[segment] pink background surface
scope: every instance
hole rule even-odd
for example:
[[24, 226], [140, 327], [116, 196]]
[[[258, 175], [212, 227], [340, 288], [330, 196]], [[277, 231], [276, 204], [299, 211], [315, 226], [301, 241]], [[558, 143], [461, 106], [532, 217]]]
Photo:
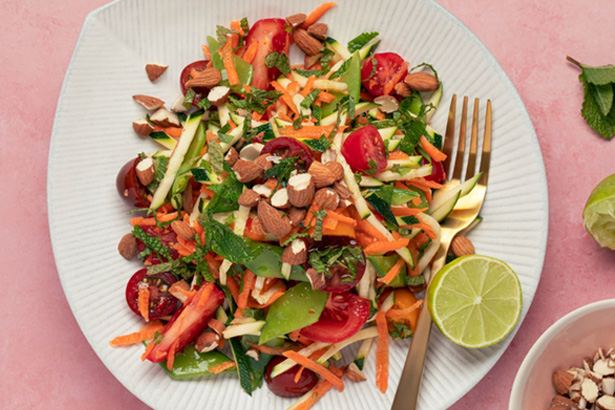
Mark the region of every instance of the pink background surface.
[[[4, 194], [0, 206], [1, 221], [0, 258], [5, 289], [0, 300], [2, 323], [0, 331], [0, 393], [2, 408], [37, 409], [59, 408], [74, 409], [143, 409], [147, 408], [117, 381], [98, 359], [81, 333], [62, 292], [52, 254], [47, 222], [46, 185], [48, 148], [53, 118], [61, 85], [81, 26], [87, 13], [104, 4], [106, 0], [21, 1], [0, 0], [0, 9], [3, 13], [0, 29], [0, 75], [3, 91], [0, 101], [0, 188]], [[453, 410], [466, 410], [480, 408], [505, 409], [516, 372], [527, 351], [548, 326], [567, 312], [593, 301], [613, 297], [615, 253], [598, 247], [583, 229], [581, 215], [584, 203], [591, 190], [601, 179], [614, 172], [615, 141], [605, 141], [591, 132], [579, 114], [583, 96], [577, 70], [564, 60], [567, 54], [589, 64], [615, 63], [615, 41], [610, 24], [615, 13], [615, 2], [608, 0], [527, 0], [513, 1], [475, 0], [471, 2], [440, 0], [442, 4], [463, 21], [486, 45], [502, 65], [521, 94], [536, 128], [546, 164], [551, 208], [549, 239], [543, 276], [531, 309], [520, 330], [505, 354], [485, 379], [455, 405]]]

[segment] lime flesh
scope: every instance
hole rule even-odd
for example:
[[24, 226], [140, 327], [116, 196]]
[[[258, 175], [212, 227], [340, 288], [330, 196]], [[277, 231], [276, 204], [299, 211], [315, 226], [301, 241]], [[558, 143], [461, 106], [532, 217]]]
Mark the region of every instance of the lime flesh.
[[522, 292], [519, 280], [514, 271], [504, 262], [491, 257], [476, 255], [468, 255], [457, 259], [447, 265], [437, 273], [429, 287], [427, 298], [429, 311], [435, 324], [448, 339], [459, 345], [470, 348], [479, 348], [492, 345], [504, 339], [515, 327], [520, 316], [522, 303]]
[[587, 201], [583, 213], [584, 226], [593, 238], [603, 247], [615, 250], [615, 175], [611, 175], [602, 181], [595, 187]]

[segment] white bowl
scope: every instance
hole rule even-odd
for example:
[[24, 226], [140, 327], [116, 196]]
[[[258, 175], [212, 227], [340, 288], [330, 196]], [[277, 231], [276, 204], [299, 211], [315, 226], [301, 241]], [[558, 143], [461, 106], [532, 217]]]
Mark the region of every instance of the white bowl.
[[583, 358], [590, 356], [600, 347], [607, 349], [615, 346], [615, 299], [608, 299], [584, 306], [566, 315], [553, 324], [535, 343], [525, 358], [518, 371], [512, 388], [509, 406], [509, 410], [543, 410], [549, 408], [551, 400], [556, 393], [552, 385], [551, 378], [553, 371], [560, 369], [566, 369], [572, 366], [581, 366]]

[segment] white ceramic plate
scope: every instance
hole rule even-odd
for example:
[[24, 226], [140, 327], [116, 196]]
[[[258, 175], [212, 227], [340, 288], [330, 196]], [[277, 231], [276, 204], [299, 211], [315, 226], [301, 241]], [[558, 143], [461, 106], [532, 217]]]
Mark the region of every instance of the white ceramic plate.
[[[215, 33], [215, 26], [247, 16], [251, 22], [267, 17], [281, 17], [314, 9], [321, 0], [237, 0], [230, 2], [219, 0], [119, 0], [87, 16], [64, 82], [56, 114], [49, 157], [48, 196], [50, 230], [59, 275], [68, 300], [83, 333], [106, 366], [134, 394], [156, 409], [239, 409], [284, 409], [292, 402], [272, 395], [265, 387], [251, 397], [243, 393], [236, 378], [231, 375], [181, 383], [168, 378], [159, 366], [139, 361], [142, 348], [109, 348], [108, 341], [115, 336], [137, 330], [139, 323], [124, 303], [124, 287], [139, 264], [125, 261], [117, 253], [118, 239], [129, 230], [127, 209], [117, 196], [114, 178], [123, 164], [139, 152], [155, 150], [154, 144], [134, 136], [130, 123], [145, 114], [130, 96], [140, 93], [158, 96], [170, 103], [179, 94], [178, 75], [186, 64], [203, 57], [200, 46], [207, 36]], [[506, 260], [520, 276], [524, 298], [523, 319], [533, 298], [541, 273], [547, 237], [548, 213], [546, 178], [541, 154], [533, 126], [519, 95], [493, 56], [463, 24], [436, 3], [426, 0], [406, 1], [343, 1], [325, 17], [331, 36], [345, 42], [367, 29], [379, 31], [383, 41], [378, 49], [398, 52], [413, 64], [429, 61], [437, 68], [444, 84], [443, 106], [432, 120], [432, 125], [443, 134], [451, 93], [492, 100], [494, 109], [493, 135], [494, 147], [489, 190], [482, 214], [486, 220], [470, 235], [479, 252]], [[496, 346], [478, 350], [469, 350], [453, 345], [434, 330], [428, 356], [420, 402], [420, 409], [444, 409], [454, 403], [484, 376], [507, 348], [512, 336]], [[409, 341], [392, 344], [389, 390], [384, 396], [376, 390], [373, 353], [366, 365], [369, 383], [348, 384], [343, 394], [329, 393], [316, 408], [357, 409], [389, 408], [395, 392]], [[145, 63], [153, 61], [169, 64], [170, 68], [156, 84], [150, 84], [144, 72]]]

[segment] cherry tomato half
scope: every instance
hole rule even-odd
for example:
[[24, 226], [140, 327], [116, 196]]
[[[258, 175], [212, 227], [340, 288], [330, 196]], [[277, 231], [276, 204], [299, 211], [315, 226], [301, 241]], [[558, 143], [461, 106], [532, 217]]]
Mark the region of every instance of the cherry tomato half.
[[370, 303], [369, 301], [350, 292], [334, 293], [330, 294], [319, 320], [315, 323], [302, 329], [301, 334], [310, 339], [318, 342], [329, 343], [337, 343], [347, 339], [355, 334], [365, 325], [370, 313]]
[[[363, 65], [361, 72], [361, 80], [364, 87], [372, 94], [376, 96], [380, 96], [385, 94], [385, 85], [391, 81], [399, 72], [402, 68], [405, 61], [402, 57], [395, 53], [389, 52], [384, 53], [378, 53], [373, 56], [377, 63], [376, 71], [372, 77], [370, 78], [373, 68], [372, 58], [368, 58]], [[403, 81], [407, 74], [407, 73], [400, 77], [399, 81]]]
[[[180, 84], [182, 92], [185, 96], [189, 87], [186, 86], [186, 83], [192, 78], [191, 74], [193, 70], [199, 72], [204, 71], [207, 67], [209, 63], [209, 60], [200, 60], [189, 64], [182, 70], [180, 77]], [[193, 88], [195, 92], [195, 96], [193, 101], [193, 105], [196, 106], [207, 93], [207, 89], [198, 87]]]
[[[321, 290], [332, 293], [339, 293], [351, 290], [360, 281], [364, 274], [365, 270], [365, 263], [361, 263], [349, 262], [354, 264], [356, 274], [354, 274], [346, 267], [339, 264], [335, 264], [327, 269], [325, 273], [325, 285]], [[308, 252], [318, 252], [324, 250], [339, 248], [343, 246], [354, 246], [361, 250], [357, 242], [349, 238], [328, 236], [330, 237], [324, 237], [322, 241], [315, 242]], [[348, 265], [348, 261], [340, 260], [344, 265]], [[364, 254], [362, 259], [365, 260]]]
[[436, 161], [432, 162], [432, 164], [433, 169], [432, 170], [432, 174], [429, 174], [431, 175], [425, 177], [426, 180], [434, 181], [439, 183], [443, 181], [445, 177], [444, 167], [443, 166], [441, 162], [437, 162]]
[[308, 369], [304, 369], [298, 381], [295, 383], [294, 379], [296, 374], [299, 370], [299, 366], [297, 365], [272, 379], [271, 375], [273, 368], [286, 359], [280, 355], [272, 358], [265, 368], [265, 378], [268, 388], [275, 394], [281, 397], [292, 398], [299, 397], [311, 390], [318, 381], [316, 374], [312, 371]]
[[253, 67], [253, 75], [251, 85], [260, 89], [267, 90], [271, 88], [270, 82], [275, 79], [280, 75], [280, 71], [276, 67], [267, 68], [265, 61], [265, 57], [270, 53], [275, 52], [287, 54], [290, 42], [290, 35], [286, 30], [286, 23], [284, 19], [276, 18], [258, 20], [250, 29], [246, 38], [246, 51], [252, 43], [257, 42], [258, 46], [256, 54], [251, 64]]
[[278, 137], [267, 142], [261, 151], [261, 155], [266, 154], [273, 154], [285, 158], [298, 156], [299, 158], [295, 165], [300, 170], [307, 171], [312, 163], [314, 158], [309, 147], [303, 143], [293, 138], [287, 137]]
[[356, 172], [361, 172], [370, 171], [370, 175], [380, 172], [386, 168], [387, 163], [385, 147], [381, 136], [377, 129], [372, 125], [367, 125], [351, 133], [343, 143], [341, 151], [352, 170]]
[[140, 158], [138, 157], [126, 163], [119, 172], [116, 179], [116, 187], [119, 195], [126, 204], [139, 208], [149, 207], [150, 205], [147, 188], [139, 182], [136, 172], [136, 165], [140, 162]]
[[155, 320], [167, 315], [171, 314], [177, 305], [177, 299], [172, 295], [168, 291], [171, 285], [177, 281], [172, 274], [165, 272], [154, 275], [147, 275], [147, 269], [141, 269], [134, 274], [129, 281], [126, 288], [126, 300], [128, 305], [133, 312], [141, 317], [138, 307], [138, 292], [140, 283], [147, 283], [150, 295], [149, 302], [149, 320]]

